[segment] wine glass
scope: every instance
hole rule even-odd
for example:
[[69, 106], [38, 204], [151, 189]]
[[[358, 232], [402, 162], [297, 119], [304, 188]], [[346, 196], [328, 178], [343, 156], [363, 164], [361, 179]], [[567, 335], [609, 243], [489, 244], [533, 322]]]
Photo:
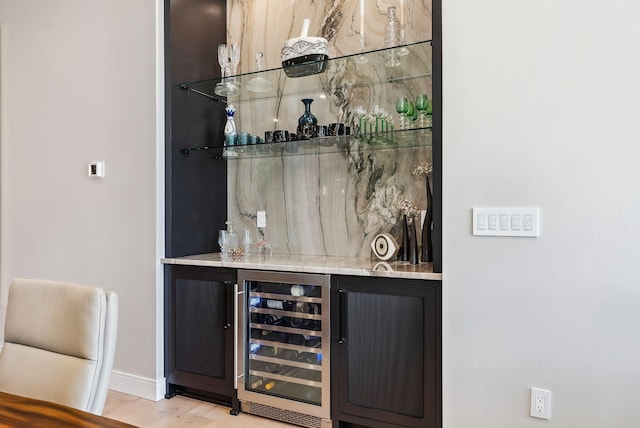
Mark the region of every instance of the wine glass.
[[220, 96], [238, 95], [239, 91], [238, 87], [233, 83], [228, 81], [226, 77], [227, 77], [231, 74], [230, 67], [232, 63], [229, 57], [233, 49], [233, 45], [220, 44], [218, 47], [218, 61], [221, 68], [221, 81], [215, 87], [214, 92]]
[[396, 103], [396, 112], [399, 113], [399, 129], [407, 129], [407, 114], [409, 107], [409, 102], [407, 98], [403, 96], [397, 98]]
[[416, 96], [415, 107], [416, 108], [418, 117], [417, 121], [418, 127], [424, 128], [425, 127], [431, 126], [430, 120], [427, 115], [430, 105], [428, 98], [426, 94], [420, 94]]
[[[356, 106], [354, 109], [354, 114], [358, 119], [358, 126], [356, 134], [358, 138], [363, 138], [366, 133], [366, 120], [365, 122], [366, 111], [363, 106]], [[363, 125], [363, 121], [364, 123], [364, 128]]]
[[413, 122], [416, 118], [416, 112], [415, 108], [414, 103], [411, 99], [409, 102], [408, 100], [408, 108], [406, 114], [406, 116], [408, 120], [407, 127], [408, 129], [413, 128]]
[[[232, 43], [228, 48], [229, 57], [230, 59], [230, 63], [233, 69], [233, 76], [237, 75], [237, 68], [240, 61], [240, 48], [238, 44], [236, 43]], [[235, 81], [235, 77], [234, 78], [234, 83]]]
[[225, 71], [227, 67], [229, 62], [229, 58], [226, 44], [219, 44], [218, 47], [218, 61], [221, 68], [221, 81], [224, 82], [225, 78]]

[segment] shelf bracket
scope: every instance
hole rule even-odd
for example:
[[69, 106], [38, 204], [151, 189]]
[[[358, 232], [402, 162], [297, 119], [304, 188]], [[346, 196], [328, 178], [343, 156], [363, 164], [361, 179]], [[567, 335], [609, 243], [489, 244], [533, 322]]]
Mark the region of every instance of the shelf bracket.
[[191, 87], [190, 87], [188, 83], [181, 83], [183, 84], [179, 84], [179, 87], [184, 90], [187, 90], [206, 97], [215, 101], [220, 102], [225, 102], [216, 97], [201, 91], [195, 89]]
[[216, 159], [218, 160], [223, 159], [223, 157], [218, 155], [212, 155], [199, 152], [206, 150], [215, 149], [215, 147], [211, 147], [206, 146], [202, 147], [186, 148], [180, 149], [180, 153], [187, 155], [191, 154], [197, 156], [199, 156], [209, 158]]

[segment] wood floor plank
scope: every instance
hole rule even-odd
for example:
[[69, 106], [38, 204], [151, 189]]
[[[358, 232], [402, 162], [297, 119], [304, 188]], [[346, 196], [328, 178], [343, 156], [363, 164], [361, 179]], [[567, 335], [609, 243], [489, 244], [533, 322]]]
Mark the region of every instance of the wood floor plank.
[[187, 426], [194, 428], [291, 428], [296, 426], [244, 413], [234, 416], [229, 414], [230, 408], [182, 396], [176, 396], [170, 399], [164, 399], [157, 402], [110, 390], [108, 394], [103, 412], [103, 416], [145, 428], [163, 428]]

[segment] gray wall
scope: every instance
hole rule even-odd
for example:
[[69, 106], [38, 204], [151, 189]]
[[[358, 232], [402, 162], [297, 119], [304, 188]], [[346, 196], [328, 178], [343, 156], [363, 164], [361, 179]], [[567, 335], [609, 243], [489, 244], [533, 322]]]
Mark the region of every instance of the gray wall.
[[[156, 0], [106, 1], [60, 0], [56, 1], [0, 0], [0, 26], [2, 30], [2, 110], [0, 279], [2, 302], [6, 301], [8, 286], [14, 277], [31, 277], [70, 281], [100, 286], [118, 292], [120, 300], [118, 341], [112, 387], [154, 398], [162, 386], [162, 325], [157, 307], [161, 294], [159, 268], [163, 237], [162, 216], [162, 135], [157, 131], [156, 110]], [[106, 161], [106, 176], [103, 180], [87, 178], [87, 163], [97, 160]]]
[[[640, 156], [637, 128], [640, 62], [636, 53], [640, 32], [637, 22], [640, 5], [632, 1], [495, 1], [443, 0], [444, 55], [443, 206], [443, 265], [444, 427], [524, 428], [529, 427], [639, 427], [640, 411], [637, 402], [640, 379], [640, 266], [640, 232], [636, 225], [640, 208], [638, 160]], [[474, 237], [470, 235], [472, 206], [539, 206], [541, 218], [541, 235], [538, 239]], [[529, 417], [529, 389], [532, 385], [552, 390], [552, 418], [549, 422]]]

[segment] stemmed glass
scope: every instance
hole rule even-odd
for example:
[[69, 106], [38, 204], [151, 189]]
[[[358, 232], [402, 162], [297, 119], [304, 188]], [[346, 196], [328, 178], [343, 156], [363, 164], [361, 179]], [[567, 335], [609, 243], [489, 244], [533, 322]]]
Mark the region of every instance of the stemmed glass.
[[234, 82], [236, 81], [235, 77], [237, 74], [237, 68], [240, 61], [240, 48], [238, 44], [237, 43], [233, 43], [228, 47], [228, 51], [230, 60], [230, 63], [233, 69]]
[[356, 134], [358, 138], [363, 138], [366, 134], [366, 121], [365, 117], [367, 113], [363, 106], [356, 106], [354, 109], [354, 114], [358, 119], [358, 126]]
[[217, 95], [222, 96], [237, 95], [239, 91], [238, 87], [232, 83], [227, 81], [226, 77], [231, 74], [230, 69], [232, 62], [229, 57], [233, 45], [229, 46], [225, 44], [220, 44], [218, 47], [218, 61], [221, 68], [221, 82], [216, 85], [214, 91]]
[[409, 102], [408, 100], [408, 109], [406, 113], [406, 116], [408, 120], [407, 123], [407, 129], [415, 128], [414, 127], [414, 122], [417, 117], [415, 108], [414, 103], [411, 99]]
[[407, 114], [409, 110], [409, 102], [407, 98], [403, 96], [397, 98], [396, 103], [396, 112], [399, 113], [399, 129], [407, 129], [408, 127], [407, 118]]
[[224, 83], [225, 79], [226, 70], [229, 64], [229, 57], [227, 52], [227, 48], [226, 44], [219, 44], [218, 47], [218, 61], [221, 68], [221, 73], [222, 83], [223, 81]]
[[431, 119], [428, 115], [428, 112], [430, 105], [428, 98], [426, 94], [420, 94], [416, 96], [415, 109], [416, 107], [418, 117], [417, 122], [418, 127], [424, 128], [431, 126]]

